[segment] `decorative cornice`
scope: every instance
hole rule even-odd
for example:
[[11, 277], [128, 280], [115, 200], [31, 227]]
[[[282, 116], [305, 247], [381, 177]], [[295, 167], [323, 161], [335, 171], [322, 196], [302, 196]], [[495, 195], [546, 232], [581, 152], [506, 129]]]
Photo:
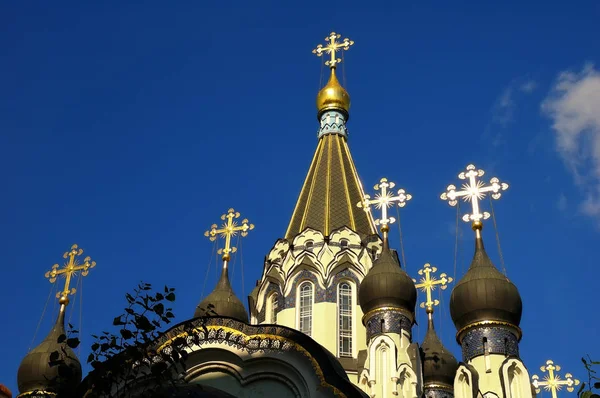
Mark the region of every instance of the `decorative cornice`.
[[400, 313], [408, 318], [411, 322], [414, 322], [414, 314], [401, 307], [387, 306], [389, 307], [383, 307], [372, 310], [363, 315], [362, 321], [364, 325], [372, 316], [378, 313], [385, 312], [395, 312]]
[[335, 110], [331, 110], [322, 114], [320, 118], [320, 128], [318, 134], [319, 138], [327, 134], [337, 134], [341, 135], [345, 138], [349, 137], [346, 125], [346, 116], [343, 112]]
[[471, 329], [479, 327], [483, 327], [498, 326], [509, 328], [517, 338], [517, 341], [521, 342], [520, 341], [522, 337], [522, 330], [517, 326], [508, 322], [492, 320], [484, 320], [486, 321], [481, 321], [470, 324], [464, 327], [457, 332], [456, 337], [457, 343], [460, 344], [463, 337], [465, 333]]

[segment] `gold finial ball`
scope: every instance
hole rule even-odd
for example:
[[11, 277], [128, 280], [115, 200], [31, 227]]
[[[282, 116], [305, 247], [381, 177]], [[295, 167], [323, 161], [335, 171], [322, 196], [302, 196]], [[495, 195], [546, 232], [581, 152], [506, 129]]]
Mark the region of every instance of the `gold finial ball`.
[[61, 295], [61, 297], [59, 299], [59, 304], [62, 305], [67, 305], [69, 304], [69, 300], [67, 296], [65, 295]]
[[473, 221], [472, 225], [472, 229], [475, 231], [479, 230], [480, 231], [481, 231], [483, 227], [483, 223], [479, 220], [475, 220], [477, 221]]
[[319, 117], [325, 112], [331, 110], [340, 110], [348, 114], [350, 106], [350, 97], [346, 90], [340, 84], [335, 74], [335, 69], [332, 67], [330, 79], [327, 84], [320, 91], [317, 96], [316, 104], [318, 109]]
[[428, 314], [432, 314], [433, 312], [433, 307], [431, 306], [426, 306], [426, 313]]

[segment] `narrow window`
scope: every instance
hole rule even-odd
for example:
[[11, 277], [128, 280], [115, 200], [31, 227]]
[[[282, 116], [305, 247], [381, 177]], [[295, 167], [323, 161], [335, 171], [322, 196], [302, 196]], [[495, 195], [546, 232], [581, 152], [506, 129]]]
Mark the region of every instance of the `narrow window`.
[[338, 308], [339, 330], [339, 357], [352, 357], [352, 287], [348, 282], [344, 282], [339, 285], [338, 292]]
[[347, 239], [342, 239], [340, 242], [340, 247], [343, 249], [347, 248], [349, 243]]
[[491, 368], [490, 355], [490, 348], [488, 344], [488, 340], [487, 337], [483, 337], [483, 348], [485, 361], [485, 365], [486, 373], [490, 373], [492, 372]]
[[274, 324], [278, 323], [277, 322], [278, 302], [278, 297], [277, 293], [273, 293], [269, 298], [269, 305], [267, 309], [268, 311], [268, 322]]
[[313, 288], [311, 282], [305, 282], [300, 285], [299, 292], [299, 330], [304, 333], [310, 336], [312, 328], [312, 316], [313, 294]]

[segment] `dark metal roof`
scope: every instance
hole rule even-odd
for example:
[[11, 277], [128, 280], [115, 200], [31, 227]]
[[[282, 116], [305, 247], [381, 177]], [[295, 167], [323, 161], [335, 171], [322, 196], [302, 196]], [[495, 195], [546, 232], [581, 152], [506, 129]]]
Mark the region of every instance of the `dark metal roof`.
[[341, 135], [335, 134], [327, 134], [320, 138], [315, 154], [300, 194], [286, 234], [286, 239], [290, 239], [309, 227], [322, 232], [326, 237], [333, 230], [345, 226], [363, 235], [368, 235], [376, 233], [370, 213], [358, 208], [356, 204], [364, 200], [364, 192], [361, 185], [345, 138]]
[[364, 314], [375, 309], [385, 307], [398, 307], [404, 309], [413, 314], [415, 309], [417, 295], [415, 285], [412, 280], [401, 267], [396, 255], [391, 252], [384, 242], [384, 248], [380, 256], [375, 262], [359, 286], [359, 290], [358, 294], [359, 302]]
[[425, 388], [429, 383], [436, 384], [443, 384], [452, 389], [454, 384], [454, 380], [458, 365], [456, 358], [445, 348], [436, 333], [434, 327], [433, 320], [430, 315], [428, 322], [428, 327], [425, 338], [421, 347], [421, 351], [423, 367], [423, 377]]
[[228, 274], [228, 269], [223, 269], [221, 277], [214, 290], [204, 299], [200, 303], [196, 308], [194, 317], [209, 316], [213, 315], [233, 318], [244, 322], [248, 322], [248, 314], [242, 302], [234, 293], [229, 281]]
[[[66, 393], [74, 389], [81, 380], [82, 376], [82, 372], [81, 365], [72, 349], [64, 343], [58, 343], [58, 340], [61, 335], [65, 335], [64, 322], [65, 311], [63, 306], [60, 312], [54, 327], [42, 343], [28, 353], [22, 361], [19, 367], [17, 377], [18, 387], [21, 394], [40, 390], [58, 393]], [[59, 358], [65, 362], [55, 366], [50, 366], [50, 357], [53, 352], [59, 352]]]
[[476, 241], [474, 256], [468, 271], [456, 285], [451, 293], [450, 308], [451, 316], [456, 327], [459, 331], [468, 326], [481, 321], [491, 321], [504, 322], [518, 327], [521, 319], [522, 311], [522, 303], [520, 295], [516, 286], [494, 266], [484, 248], [483, 241], [480, 236]]

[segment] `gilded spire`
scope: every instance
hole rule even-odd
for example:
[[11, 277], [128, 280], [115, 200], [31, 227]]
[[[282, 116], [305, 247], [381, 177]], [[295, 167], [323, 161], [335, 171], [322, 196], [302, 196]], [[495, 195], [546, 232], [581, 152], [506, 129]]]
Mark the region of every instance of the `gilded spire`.
[[210, 230], [206, 231], [204, 235], [212, 241], [216, 240], [218, 235], [225, 240], [224, 247], [218, 250], [218, 254], [222, 254], [223, 265], [221, 276], [214, 290], [205, 298], [200, 303], [196, 308], [195, 317], [215, 315], [234, 318], [244, 322], [248, 322], [248, 316], [245, 308], [241, 301], [234, 293], [229, 280], [228, 273], [228, 263], [230, 259], [230, 253], [235, 253], [238, 249], [231, 244], [231, 237], [236, 236], [239, 232], [242, 237], [247, 236], [249, 230], [253, 229], [254, 225], [249, 223], [248, 219], [243, 219], [240, 225], [236, 220], [240, 217], [240, 213], [231, 208], [227, 212], [220, 217], [224, 222], [221, 228], [218, 229], [216, 224], [212, 225]]
[[347, 118], [350, 105], [350, 98], [346, 90], [342, 87], [337, 78], [335, 72], [337, 65], [343, 61], [335, 56], [338, 50], [348, 50], [355, 42], [345, 37], [342, 41], [338, 41], [342, 35], [332, 32], [329, 36], [325, 38], [326, 45], [319, 44], [312, 52], [320, 57], [324, 54], [330, 55], [330, 58], [324, 63], [332, 70], [327, 84], [321, 90], [318, 94], [316, 103], [318, 111], [318, 118], [321, 119], [322, 114], [330, 110], [335, 110], [342, 111]]
[[396, 204], [400, 207], [404, 207], [409, 200], [412, 199], [412, 195], [407, 193], [404, 189], [399, 189], [395, 195], [392, 190], [395, 186], [395, 182], [388, 182], [387, 178], [382, 178], [379, 183], [374, 186], [374, 190], [378, 191], [381, 190], [381, 192], [376, 194], [374, 199], [371, 199], [370, 195], [365, 194], [363, 200], [356, 205], [366, 212], [370, 212], [372, 206], [381, 211], [381, 218], [375, 220], [375, 224], [379, 226], [383, 235], [384, 245], [385, 249], [389, 247], [388, 240], [389, 224], [395, 223], [396, 219], [388, 215], [388, 208]]
[[221, 216], [221, 220], [225, 221], [220, 229], [217, 229], [217, 224], [213, 224], [210, 229], [203, 234], [212, 241], [216, 240], [218, 234], [225, 239], [225, 243], [224, 247], [218, 250], [218, 254], [223, 254], [222, 258], [225, 263], [225, 267], [230, 258], [230, 253], [235, 253], [237, 249], [236, 247], [231, 245], [231, 237], [236, 236], [238, 232], [244, 237], [247, 236], [249, 230], [254, 229], [254, 225], [249, 223], [247, 219], [243, 219], [240, 225], [236, 220], [240, 217], [240, 213], [235, 211], [233, 208], [230, 208], [227, 213]]
[[425, 264], [423, 268], [418, 273], [422, 276], [421, 283], [414, 285], [426, 293], [426, 300], [420, 304], [421, 308], [425, 308], [428, 315], [428, 325], [426, 335], [421, 347], [423, 363], [423, 376], [425, 396], [436, 395], [433, 391], [440, 390], [450, 393], [453, 389], [454, 379], [458, 365], [456, 359], [444, 346], [435, 331], [433, 319], [433, 315], [434, 307], [440, 304], [437, 299], [433, 299], [431, 294], [439, 285], [442, 290], [447, 288], [447, 284], [452, 282], [452, 278], [447, 277], [445, 273], [439, 274], [440, 280], [431, 275], [438, 270], [429, 264]]
[[472, 164], [467, 166], [466, 171], [461, 172], [458, 176], [460, 180], [468, 180], [467, 183], [462, 184], [462, 190], [456, 192], [456, 186], [451, 184], [447, 188], [447, 192], [442, 193], [439, 197], [443, 200], [447, 200], [450, 206], [455, 206], [458, 202], [458, 198], [463, 197], [464, 201], [470, 201], [472, 206], [472, 213], [463, 215], [463, 221], [467, 222], [471, 221], [473, 230], [477, 231], [477, 237], [483, 226], [482, 221], [490, 217], [490, 213], [480, 211], [479, 201], [485, 197], [487, 193], [491, 193], [492, 199], [499, 199], [502, 195], [501, 191], [508, 189], [509, 185], [500, 181], [498, 178], [494, 177], [490, 180], [490, 185], [486, 186], [484, 182], [477, 179], [486, 173], [482, 170], [477, 168]]
[[[72, 277], [80, 271], [82, 276], [88, 275], [89, 268], [93, 268], [96, 264], [89, 256], [84, 259], [82, 264], [78, 262], [78, 257], [83, 254], [83, 250], [74, 244], [69, 251], [64, 253], [63, 258], [68, 260], [61, 269], [57, 263], [44, 275], [52, 283], [56, 282], [57, 278], [64, 275], [65, 279], [64, 289], [56, 294], [60, 304], [59, 314], [54, 326], [43, 342], [27, 354], [19, 366], [17, 377], [18, 385], [20, 393], [19, 397], [32, 396], [35, 391], [40, 396], [72, 396], [73, 391], [80, 382], [82, 375], [81, 364], [72, 349], [62, 341], [66, 333], [64, 326], [66, 309], [69, 302], [68, 296], [75, 294], [76, 289], [70, 287]], [[58, 360], [54, 358], [58, 353]], [[58, 365], [51, 365], [51, 363], [58, 363]]]
[[[443, 290], [447, 289], [447, 284], [452, 282], [453, 278], [449, 277], [444, 273], [440, 274], [440, 279], [438, 279], [434, 276], [431, 275], [437, 271], [437, 267], [433, 267], [427, 262], [422, 269], [418, 271], [418, 274], [422, 276], [420, 283], [414, 286], [418, 289], [422, 289], [422, 291], [426, 293], [426, 301], [420, 304], [421, 308], [425, 308], [430, 318], [433, 311], [433, 307], [439, 305], [439, 300], [435, 299], [432, 299], [432, 293], [438, 285]], [[418, 282], [414, 278], [413, 282]]]
[[59, 269], [59, 264], [54, 264], [50, 271], [46, 272], [45, 277], [48, 278], [51, 283], [55, 282], [59, 276], [64, 275], [65, 277], [65, 283], [62, 291], [57, 293], [56, 297], [59, 298], [59, 303], [66, 306], [69, 302], [68, 296], [76, 293], [76, 288], [70, 288], [71, 278], [80, 271], [82, 276], [86, 276], [91, 268], [95, 268], [96, 262], [91, 260], [91, 256], [87, 256], [80, 265], [77, 258], [83, 254], [83, 249], [79, 248], [77, 244], [71, 246], [71, 250], [64, 253], [63, 258], [68, 260], [62, 269]]
[[561, 370], [560, 366], [554, 364], [552, 360], [548, 360], [545, 365], [539, 368], [543, 372], [548, 372], [548, 376], [544, 376], [544, 381], [540, 381], [538, 375], [533, 375], [532, 379], [532, 383], [537, 394], [541, 393], [541, 388], [552, 393], [552, 398], [557, 398], [557, 391], [559, 391], [565, 386], [569, 392], [574, 392], [574, 387], [580, 384], [579, 380], [574, 378], [570, 373], [566, 373], [563, 380], [559, 375], [555, 373]]

